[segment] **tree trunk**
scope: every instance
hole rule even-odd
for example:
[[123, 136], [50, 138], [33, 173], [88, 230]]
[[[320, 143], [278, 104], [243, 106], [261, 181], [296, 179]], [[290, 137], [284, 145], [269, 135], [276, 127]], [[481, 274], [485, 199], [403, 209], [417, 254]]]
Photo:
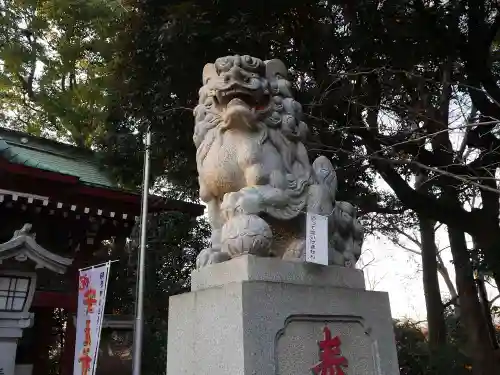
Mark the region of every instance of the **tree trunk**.
[[500, 373], [500, 369], [495, 361], [494, 351], [490, 341], [488, 331], [478, 298], [476, 286], [473, 277], [473, 271], [466, 244], [465, 235], [463, 231], [448, 226], [449, 240], [456, 273], [456, 283], [458, 291], [461, 310], [461, 319], [464, 325], [468, 340], [468, 348], [472, 361], [472, 371], [474, 375], [491, 375]]
[[440, 254], [438, 252], [436, 256], [437, 257], [437, 261], [438, 271], [445, 283], [450, 294], [451, 301], [452, 300], [458, 300], [458, 294], [449, 274], [448, 270]]
[[484, 228], [483, 234], [480, 238], [479, 236], [473, 238], [478, 247], [483, 250], [485, 260], [491, 273], [497, 287], [497, 289], [500, 293], [500, 256], [498, 252], [498, 249], [500, 245], [500, 230], [497, 223], [496, 218], [491, 220], [491, 225]]
[[[457, 320], [460, 316], [460, 310], [458, 294], [455, 286], [452, 281], [447, 268], [441, 256], [438, 251], [437, 255], [438, 271], [447, 286], [448, 290], [450, 294], [450, 300], [447, 305], [453, 305], [454, 307], [453, 311], [453, 315]], [[446, 304], [443, 309], [446, 310]]]
[[427, 219], [420, 217], [419, 219], [421, 239], [422, 267], [423, 267], [423, 283], [427, 312], [427, 317], [429, 337], [429, 343], [431, 347], [436, 348], [446, 343], [446, 327], [444, 317], [444, 307], [442, 303], [438, 275], [438, 265], [436, 256], [437, 250], [435, 243], [435, 238], [434, 223]]

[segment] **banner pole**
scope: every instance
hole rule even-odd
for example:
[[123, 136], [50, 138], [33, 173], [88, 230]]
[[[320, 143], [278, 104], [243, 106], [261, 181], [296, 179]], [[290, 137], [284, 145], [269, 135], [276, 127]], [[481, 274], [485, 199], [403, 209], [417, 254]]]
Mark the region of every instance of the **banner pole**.
[[148, 125], [146, 137], [144, 156], [143, 186], [142, 197], [141, 218], [140, 227], [141, 229], [140, 238], [139, 259], [137, 273], [136, 307], [134, 330], [133, 353], [133, 368], [132, 375], [140, 375], [141, 369], [141, 362], [143, 335], [143, 327], [144, 323], [143, 312], [144, 299], [145, 269], [146, 225], [147, 227], [148, 204], [148, 200], [150, 159], [151, 131]]
[[[106, 286], [106, 287], [103, 294], [100, 298], [104, 301], [102, 305], [102, 308], [99, 323], [99, 328], [97, 334], [97, 342], [100, 344], [102, 329], [102, 325], [104, 320], [105, 312], [105, 304], [107, 297], [107, 292], [109, 281], [110, 269], [111, 263], [114, 261], [108, 261], [100, 265], [105, 265], [106, 267], [106, 277], [104, 282]], [[96, 369], [98, 357], [98, 355], [95, 355], [94, 359], [93, 370], [94, 374], [96, 373]], [[97, 353], [99, 349], [99, 346], [97, 346]]]
[[89, 375], [94, 375], [96, 371], [102, 328], [105, 312], [106, 301], [111, 261], [95, 266], [95, 265], [79, 271], [78, 294], [78, 301], [75, 326], [76, 330], [75, 337], [75, 350], [73, 366], [73, 375], [85, 373]]

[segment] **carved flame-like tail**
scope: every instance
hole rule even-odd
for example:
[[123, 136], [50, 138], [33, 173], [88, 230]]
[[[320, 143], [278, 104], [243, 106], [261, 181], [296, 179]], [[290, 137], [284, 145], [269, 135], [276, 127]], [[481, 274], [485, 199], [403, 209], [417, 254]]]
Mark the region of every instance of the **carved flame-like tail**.
[[324, 156], [320, 156], [316, 158], [312, 165], [314, 176], [317, 183], [324, 186], [328, 190], [333, 204], [335, 202], [338, 182], [336, 173], [330, 161]]

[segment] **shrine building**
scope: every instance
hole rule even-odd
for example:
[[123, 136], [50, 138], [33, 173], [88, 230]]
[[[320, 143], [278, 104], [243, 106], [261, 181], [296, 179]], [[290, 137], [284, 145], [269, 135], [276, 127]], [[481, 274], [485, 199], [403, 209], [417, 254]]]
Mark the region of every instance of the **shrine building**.
[[[51, 374], [72, 375], [75, 343], [74, 317], [76, 313], [78, 286], [78, 269], [97, 263], [96, 253], [103, 241], [113, 238], [115, 244], [123, 247], [140, 213], [141, 203], [141, 192], [121, 189], [106, 172], [99, 167], [95, 154], [88, 150], [29, 135], [24, 133], [0, 128], [0, 219], [2, 223], [0, 230], [0, 375], [46, 375]], [[203, 214], [203, 206], [151, 196], [149, 212], [179, 211], [195, 216]], [[132, 330], [134, 322], [126, 317], [105, 315], [103, 328]], [[57, 355], [57, 369], [49, 368], [54, 362], [49, 359]], [[112, 368], [103, 371], [97, 365], [97, 375], [111, 372]], [[54, 348], [54, 335], [60, 342]], [[55, 332], [58, 326], [61, 332]]]

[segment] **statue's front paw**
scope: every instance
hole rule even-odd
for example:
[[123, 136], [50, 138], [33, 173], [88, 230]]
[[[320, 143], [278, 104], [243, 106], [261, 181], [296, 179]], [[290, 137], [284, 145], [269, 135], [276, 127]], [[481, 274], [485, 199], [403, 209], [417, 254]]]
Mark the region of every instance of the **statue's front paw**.
[[198, 269], [202, 268], [211, 264], [221, 263], [231, 259], [231, 256], [228, 254], [212, 248], [203, 249], [197, 257], [196, 264], [196, 268]]
[[237, 215], [223, 225], [221, 236], [221, 247], [224, 252], [230, 254], [233, 258], [244, 254], [250, 254], [260, 256], [269, 256], [269, 251], [272, 241], [272, 232], [267, 222], [258, 216], [254, 215]]
[[255, 192], [245, 194], [239, 197], [238, 201], [236, 203], [236, 208], [238, 213], [249, 215], [257, 215], [263, 211], [262, 202], [262, 198], [255, 189]]
[[235, 216], [242, 214], [247, 215], [256, 215], [263, 211], [262, 202], [262, 198], [256, 188], [245, 188], [237, 192], [226, 193], [221, 204], [221, 209], [226, 220], [230, 220]]
[[229, 192], [231, 193], [226, 193], [223, 198], [221, 205], [221, 209], [222, 215], [227, 222], [229, 220], [238, 213], [238, 210], [237, 203], [242, 193], [238, 192]]

